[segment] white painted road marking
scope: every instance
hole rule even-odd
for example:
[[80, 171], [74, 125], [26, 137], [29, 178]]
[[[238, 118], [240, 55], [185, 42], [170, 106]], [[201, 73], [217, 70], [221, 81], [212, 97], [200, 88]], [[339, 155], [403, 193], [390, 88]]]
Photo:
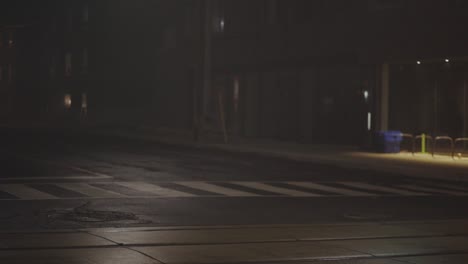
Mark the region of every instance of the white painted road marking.
[[23, 177], [20, 176], [16, 177], [10, 177], [4, 178], [6, 177], [0, 177], [0, 181], [21, 181], [42, 180], [55, 180], [55, 181], [67, 179], [70, 180], [92, 180], [105, 179], [109, 179], [113, 177], [109, 176], [71, 176], [43, 177]]
[[55, 199], [59, 199], [59, 197], [54, 196], [50, 194], [46, 193], [25, 185], [21, 184], [1, 184], [0, 186], [0, 190], [4, 192], [8, 193], [21, 199], [28, 200], [36, 200]]
[[[455, 196], [467, 196], [468, 192], [456, 191], [439, 188], [431, 188], [416, 184], [403, 184], [389, 187], [362, 182], [339, 182], [345, 186], [350, 186], [350, 188], [344, 187], [339, 187], [329, 186], [325, 183], [303, 182], [273, 182], [287, 185], [277, 186], [268, 183], [244, 181], [226, 182], [232, 184], [228, 187], [220, 186], [214, 182], [194, 181], [166, 182], [171, 184], [175, 187], [161, 187], [158, 183], [132, 182], [98, 182], [106, 184], [109, 188], [104, 189], [82, 182], [45, 183], [46, 186], [57, 186], [71, 193], [66, 197], [56, 197], [53, 193], [49, 193], [48, 188], [43, 188], [37, 189], [33, 186], [18, 183], [6, 184], [0, 184], [0, 191], [12, 195], [17, 198], [4, 198], [0, 200], [37, 200], [60, 199], [64, 200], [69, 199], [117, 199], [154, 198], [201, 197], [296, 197], [332, 197], [369, 196], [373, 197], [398, 196], [432, 195], [436, 193]], [[193, 193], [189, 190], [179, 191], [175, 185], [185, 186], [193, 189], [207, 191], [213, 193], [212, 195], [201, 195]], [[136, 191], [136, 195], [129, 196], [121, 193], [121, 186]], [[266, 191], [272, 193], [271, 195], [256, 194], [255, 190], [262, 191]], [[294, 186], [310, 189], [312, 192], [296, 190]], [[351, 189], [351, 187], [368, 189], [369, 193], [362, 191], [358, 191]], [[389, 192], [389, 194], [384, 194], [370, 193], [371, 190]], [[85, 195], [87, 197], [73, 197], [72, 193]], [[243, 190], [241, 186], [251, 188], [251, 192]], [[323, 191], [331, 194], [318, 194], [314, 192]], [[289, 184], [292, 188], [288, 188]], [[141, 191], [141, 195], [137, 194]]]
[[399, 186], [410, 189], [414, 190], [421, 191], [436, 193], [441, 193], [449, 195], [462, 196], [467, 196], [468, 194], [468, 193], [453, 191], [442, 189], [425, 187], [413, 185], [399, 185]]
[[335, 193], [346, 196], [375, 196], [375, 194], [362, 192], [343, 188], [328, 186], [321, 184], [310, 182], [288, 182], [288, 184], [295, 185], [301, 187], [309, 188], [313, 190], [325, 191], [328, 192]]
[[100, 188], [93, 186], [90, 185], [86, 183], [58, 183], [54, 185], [56, 185], [65, 189], [80, 193], [87, 196], [101, 198], [117, 198], [126, 197], [126, 195], [121, 194]]
[[132, 189], [144, 192], [151, 193], [158, 196], [171, 197], [188, 197], [195, 196], [195, 195], [188, 193], [183, 192], [176, 190], [171, 189], [162, 187], [154, 184], [152, 184], [141, 182], [116, 182], [116, 184]]
[[192, 188], [193, 188], [205, 191], [212, 192], [228, 196], [246, 197], [253, 196], [258, 196], [257, 194], [249, 193], [250, 192], [241, 191], [224, 187], [219, 186], [212, 184], [204, 182], [176, 182], [177, 184]]
[[427, 195], [426, 193], [416, 192], [388, 187], [371, 184], [360, 182], [339, 182], [339, 183], [347, 186], [360, 188], [362, 189], [380, 191], [387, 192], [395, 194], [405, 195], [412, 196], [416, 196]]
[[468, 188], [464, 188], [460, 186], [453, 185], [447, 184], [437, 184], [437, 187], [440, 187], [452, 189], [465, 192], [468, 192]]
[[299, 191], [297, 190], [284, 188], [282, 187], [278, 187], [258, 182], [231, 182], [231, 183], [251, 188], [270, 192], [277, 193], [290, 196], [295, 196], [304, 197], [321, 196], [323, 195], [306, 192]]

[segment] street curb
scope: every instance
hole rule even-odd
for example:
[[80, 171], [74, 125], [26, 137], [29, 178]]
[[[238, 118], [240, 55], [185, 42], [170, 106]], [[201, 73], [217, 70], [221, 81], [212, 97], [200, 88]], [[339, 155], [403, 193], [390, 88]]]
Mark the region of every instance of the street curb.
[[[313, 150], [310, 152], [296, 153], [274, 150], [262, 149], [254, 146], [238, 145], [229, 145], [210, 143], [199, 143], [188, 140], [183, 141], [152, 136], [115, 131], [111, 131], [103, 129], [99, 130], [92, 130], [83, 127], [71, 129], [67, 127], [58, 128], [44, 127], [36, 127], [37, 131], [49, 132], [86, 134], [92, 136], [100, 136], [104, 137], [109, 136], [129, 140], [136, 140], [155, 143], [161, 145], [209, 151], [214, 151], [233, 154], [249, 155], [262, 158], [278, 159], [331, 166], [346, 169], [356, 169], [368, 171], [387, 173], [397, 175], [403, 175], [415, 178], [442, 181], [468, 182], [468, 163], [455, 161], [442, 163], [432, 159], [425, 161], [413, 159], [390, 159], [388, 155], [397, 155], [395, 154], [380, 154], [370, 157], [365, 155], [370, 153], [354, 151], [350, 149], [341, 152], [335, 150], [329, 151], [326, 155], [320, 152], [320, 148]], [[12, 129], [25, 129], [20, 127], [0, 125], [1, 128]]]
[[384, 155], [393, 155], [391, 154], [378, 154], [383, 158], [372, 158], [368, 157], [350, 158], [351, 152], [344, 155], [333, 157], [328, 157], [325, 155], [314, 153], [309, 154], [287, 153], [280, 151], [263, 150], [248, 148], [240, 146], [226, 146], [219, 144], [206, 143], [186, 142], [156, 138], [148, 136], [138, 135], [131, 135], [117, 132], [101, 131], [88, 131], [88, 133], [103, 136], [113, 136], [128, 139], [147, 141], [163, 145], [189, 148], [193, 149], [202, 150], [220, 151], [226, 153], [253, 155], [258, 157], [280, 159], [300, 162], [320, 164], [347, 169], [355, 169], [388, 173], [398, 175], [403, 175], [416, 178], [427, 179], [431, 179], [441, 181], [447, 181], [468, 182], [468, 164], [455, 164], [451, 165], [443, 164], [426, 163], [416, 160], [386, 160]]

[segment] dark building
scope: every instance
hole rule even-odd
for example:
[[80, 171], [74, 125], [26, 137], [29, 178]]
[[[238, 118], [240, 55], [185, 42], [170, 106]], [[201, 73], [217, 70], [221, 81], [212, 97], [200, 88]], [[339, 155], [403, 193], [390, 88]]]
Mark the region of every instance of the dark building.
[[[203, 130], [222, 131], [223, 118], [231, 136], [281, 139], [303, 142], [358, 144], [368, 137], [370, 131], [394, 129], [409, 133], [447, 134], [453, 136], [466, 136], [466, 91], [465, 48], [468, 43], [463, 16], [468, 9], [465, 1], [389, 1], [385, 0], [335, 1], [280, 0], [246, 1], [221, 0], [217, 1], [179, 1], [180, 9], [173, 13], [173, 23], [167, 25], [164, 43], [169, 43], [160, 65], [176, 65], [167, 74], [177, 76], [163, 85], [169, 89], [188, 95], [196, 89], [189, 89], [187, 83], [200, 85], [196, 100], [185, 99], [185, 108], [179, 106], [171, 110], [189, 119], [195, 108]], [[198, 24], [203, 32], [189, 35], [186, 29]], [[190, 56], [195, 51], [205, 55], [201, 58]], [[195, 81], [193, 75], [204, 79]], [[197, 39], [202, 46], [196, 46]]]
[[[30, 63], [21, 80], [29, 80], [30, 85], [22, 85], [32, 101], [29, 105], [44, 117], [53, 120], [67, 120], [110, 125], [165, 127], [173, 129], [222, 135], [225, 128], [230, 137], [263, 138], [304, 142], [348, 144], [362, 144], [372, 131], [394, 129], [412, 133], [448, 134], [455, 136], [466, 136], [467, 125], [466, 108], [466, 49], [468, 38], [464, 31], [463, 17], [468, 8], [464, 1], [340, 0], [263, 0], [247, 1], [229, 0], [171, 1], [139, 0], [66, 1], [50, 0], [42, 5], [41, 14], [27, 24], [29, 39], [38, 44], [27, 51]], [[12, 102], [6, 94], [2, 99]]]
[[[356, 14], [365, 14], [365, 2], [335, 1], [203, 1], [178, 3], [182, 9], [173, 16], [174, 23], [167, 25], [164, 43], [167, 48], [160, 61], [161, 65], [175, 65], [166, 73], [178, 76], [172, 82], [167, 78], [164, 86], [188, 95], [197, 90], [198, 99], [183, 98], [187, 107], [172, 110], [184, 115], [188, 126], [193, 115], [193, 105], [196, 104], [203, 130], [220, 130], [223, 116], [228, 130], [232, 136], [269, 138], [305, 142], [324, 142], [347, 143], [362, 141], [368, 129], [368, 113], [372, 108], [371, 100], [376, 84], [376, 71], [374, 61], [362, 60], [364, 48], [361, 41], [366, 35], [365, 19], [355, 19]], [[190, 89], [187, 83], [199, 84], [198, 90]], [[196, 53], [205, 55], [198, 57], [185, 55]]]
[[468, 36], [464, 33], [467, 24], [464, 20], [468, 9], [467, 1], [417, 1], [409, 3], [404, 2], [380, 19], [386, 19], [386, 27], [390, 33], [391, 38], [387, 45], [380, 45], [386, 49], [379, 52], [386, 55], [381, 61], [388, 65], [388, 127], [412, 133], [425, 133], [435, 135], [448, 135], [452, 137], [467, 137], [467, 93], [468, 67], [467, 52]]
[[0, 31], [0, 91], [1, 95], [0, 110], [2, 117], [7, 117], [9, 113], [11, 113], [13, 106], [12, 104], [15, 96], [16, 89], [15, 85], [16, 81], [15, 71], [17, 68], [18, 55], [17, 44], [14, 37], [18, 37], [19, 30], [18, 32], [19, 26], [3, 26]]
[[87, 102], [89, 79], [89, 43], [90, 39], [89, 24], [89, 4], [85, 1], [60, 1], [47, 4], [45, 9], [48, 15], [41, 17], [40, 23], [40, 33], [39, 44], [41, 48], [40, 69], [41, 74], [40, 78], [42, 94], [41, 99], [41, 112], [48, 118], [53, 119], [62, 118], [75, 120], [81, 117], [85, 117], [87, 110]]
[[37, 108], [37, 96], [39, 92], [37, 79], [39, 75], [38, 71], [39, 67], [39, 57], [40, 51], [35, 47], [29, 46], [35, 35], [35, 30], [29, 25], [4, 25], [0, 27], [0, 115], [4, 120], [25, 119], [31, 119], [31, 116]]
[[27, 71], [22, 79], [35, 83], [26, 89], [34, 103], [29, 114], [30, 118], [39, 113], [43, 120], [58, 123], [68, 122], [72, 123], [95, 122], [113, 124], [140, 124], [153, 117], [155, 111], [152, 102], [157, 78], [156, 63], [158, 54], [157, 50], [161, 43], [161, 1], [142, 0], [137, 2], [125, 1], [94, 1], [78, 0], [68, 1], [48, 0], [40, 4], [40, 15], [25, 19], [29, 25], [25, 52], [32, 54], [23, 63], [35, 68], [33, 72]]

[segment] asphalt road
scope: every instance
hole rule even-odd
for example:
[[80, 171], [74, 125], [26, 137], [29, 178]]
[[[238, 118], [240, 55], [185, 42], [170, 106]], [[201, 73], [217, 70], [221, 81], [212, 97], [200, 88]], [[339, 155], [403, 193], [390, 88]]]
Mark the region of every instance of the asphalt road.
[[171, 146], [113, 137], [82, 135], [72, 133], [5, 130], [0, 132], [2, 147], [0, 151], [0, 230], [31, 230], [106, 227], [119, 227], [197, 225], [250, 225], [299, 224], [417, 220], [462, 219], [467, 217], [468, 187], [458, 183], [426, 180], [366, 170], [350, 169], [241, 154], [236, 154]]

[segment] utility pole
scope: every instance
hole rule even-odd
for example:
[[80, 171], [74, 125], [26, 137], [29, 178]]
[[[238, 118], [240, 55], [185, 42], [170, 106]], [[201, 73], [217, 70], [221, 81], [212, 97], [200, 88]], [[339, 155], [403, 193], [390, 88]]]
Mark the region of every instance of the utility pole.
[[202, 67], [203, 71], [202, 82], [201, 97], [197, 97], [200, 95], [195, 95], [196, 98], [201, 98], [201, 106], [197, 114], [196, 128], [194, 130], [194, 137], [197, 141], [200, 135], [203, 131], [208, 108], [209, 96], [211, 88], [211, 81], [212, 77], [211, 72], [212, 68], [211, 63], [211, 34], [212, 30], [211, 7], [211, 0], [202, 0], [201, 3], [201, 43], [203, 48]]
[[439, 112], [438, 105], [438, 82], [436, 79], [434, 86], [434, 112], [433, 116], [434, 120], [433, 122], [434, 126], [433, 131], [433, 137], [436, 137], [438, 132], [438, 125], [439, 127], [438, 120], [438, 110]]
[[[467, 83], [466, 78], [463, 82], [463, 109], [462, 113], [463, 119], [463, 131], [462, 138], [466, 138], [467, 136], [467, 96]], [[463, 149], [465, 150], [467, 146], [467, 142], [465, 140], [463, 144]]]
[[380, 75], [381, 77], [380, 81], [379, 102], [380, 106], [378, 107], [380, 108], [379, 115], [380, 113], [379, 120], [379, 124], [378, 129], [382, 131], [388, 130], [389, 105], [389, 92], [390, 86], [389, 88], [390, 76], [390, 66], [387, 62], [381, 66], [380, 71], [381, 71]]

